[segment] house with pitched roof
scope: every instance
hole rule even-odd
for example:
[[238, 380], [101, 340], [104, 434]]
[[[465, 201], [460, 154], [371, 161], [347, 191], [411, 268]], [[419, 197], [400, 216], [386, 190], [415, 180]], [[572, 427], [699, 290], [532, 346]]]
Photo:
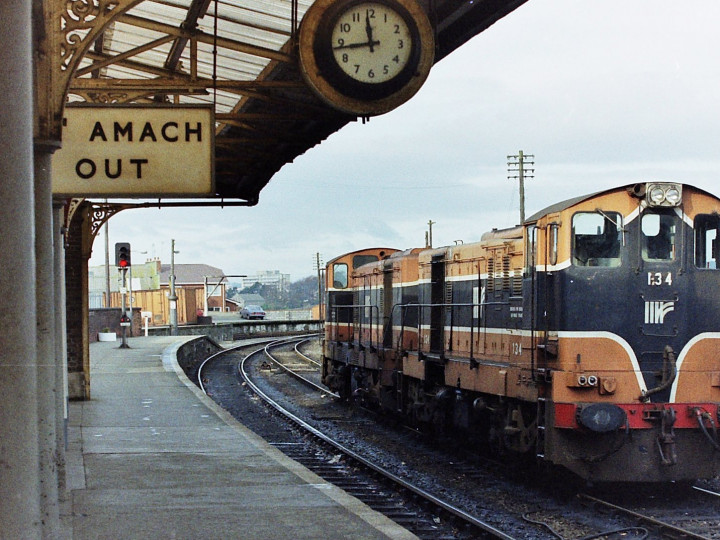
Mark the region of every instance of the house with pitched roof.
[[[242, 306], [226, 298], [227, 281], [223, 270], [206, 264], [174, 264], [177, 317], [178, 324], [193, 324], [198, 322], [198, 317], [203, 316], [206, 310], [209, 316], [214, 312], [238, 312]], [[128, 295], [126, 301], [129, 308], [138, 308], [148, 315], [150, 325], [160, 326], [169, 324], [169, 298], [171, 264], [162, 264], [160, 260], [154, 259], [141, 264], [133, 265], [127, 277]], [[91, 269], [91, 279], [90, 287], [91, 307], [99, 308], [108, 306], [117, 308], [122, 305], [121, 287], [116, 267], [110, 266], [109, 281], [104, 267], [97, 267], [95, 272]], [[110, 302], [105, 301], [107, 282], [110, 286]]]

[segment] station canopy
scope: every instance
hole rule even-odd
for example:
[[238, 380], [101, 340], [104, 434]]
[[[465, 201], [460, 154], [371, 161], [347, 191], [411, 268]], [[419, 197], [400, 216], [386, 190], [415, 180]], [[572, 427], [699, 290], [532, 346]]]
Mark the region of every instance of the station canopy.
[[[304, 81], [298, 68], [297, 39], [299, 25], [313, 0], [143, 0], [115, 16], [83, 54], [68, 89], [68, 101], [113, 104], [205, 104], [214, 106], [216, 125], [215, 159], [216, 197], [256, 203], [262, 189], [279, 169], [356, 118], [334, 109], [318, 98]], [[435, 61], [440, 60], [455, 49], [522, 4], [526, 0], [420, 0], [434, 26], [436, 45]], [[87, 2], [75, 1], [77, 7]]]

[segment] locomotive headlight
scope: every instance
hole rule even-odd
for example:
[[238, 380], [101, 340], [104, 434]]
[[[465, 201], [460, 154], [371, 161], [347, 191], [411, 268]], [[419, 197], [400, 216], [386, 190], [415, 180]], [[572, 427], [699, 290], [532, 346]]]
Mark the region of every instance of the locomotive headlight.
[[665, 198], [670, 204], [675, 205], [679, 204], [681, 201], [681, 194], [678, 188], [672, 185], [665, 193]]
[[665, 192], [660, 186], [655, 186], [648, 191], [650, 202], [655, 205], [660, 205], [665, 199]]
[[595, 403], [588, 405], [579, 406], [576, 413], [576, 419], [578, 423], [595, 432], [604, 433], [616, 430], [620, 428], [626, 423], [627, 419], [625, 411], [621, 408], [615, 405], [607, 403]]
[[682, 189], [680, 185], [675, 184], [656, 183], [658, 184], [648, 184], [646, 192], [647, 200], [650, 206], [656, 206], [671, 207], [678, 206], [682, 201]]

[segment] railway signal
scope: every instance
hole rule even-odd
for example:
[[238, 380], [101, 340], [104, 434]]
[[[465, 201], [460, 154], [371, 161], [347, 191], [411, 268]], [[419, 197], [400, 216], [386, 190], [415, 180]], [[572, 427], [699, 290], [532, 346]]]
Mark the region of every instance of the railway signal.
[[115, 243], [115, 264], [118, 268], [122, 269], [127, 268], [131, 266], [131, 252], [130, 243], [125, 242]]

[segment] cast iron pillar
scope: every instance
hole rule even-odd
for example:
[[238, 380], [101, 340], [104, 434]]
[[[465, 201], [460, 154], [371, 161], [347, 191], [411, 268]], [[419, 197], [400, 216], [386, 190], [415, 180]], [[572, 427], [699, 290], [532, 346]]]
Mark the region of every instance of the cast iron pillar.
[[40, 538], [43, 530], [40, 503], [40, 460], [39, 451], [37, 370], [38, 366], [36, 292], [35, 223], [33, 165], [33, 104], [31, 20], [31, 0], [3, 0], [0, 4], [0, 48], [3, 52], [4, 72], [0, 80], [0, 110], [4, 111], [0, 126], [0, 197], [3, 207], [0, 217], [0, 300], [0, 325], [3, 343], [0, 351], [0, 516], [3, 536], [9, 538]]

